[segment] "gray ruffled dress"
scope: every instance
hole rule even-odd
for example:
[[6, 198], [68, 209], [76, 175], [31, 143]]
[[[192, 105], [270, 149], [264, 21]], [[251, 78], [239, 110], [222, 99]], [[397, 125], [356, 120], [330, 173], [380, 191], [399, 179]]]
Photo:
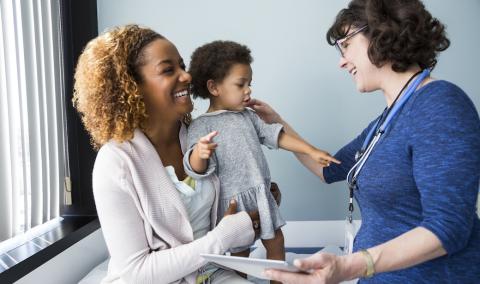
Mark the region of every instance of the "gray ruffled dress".
[[[201, 176], [206, 177], [214, 173], [220, 178], [220, 195], [218, 217], [223, 216], [229, 205], [229, 200], [236, 199], [239, 211], [259, 211], [261, 227], [260, 239], [272, 239], [275, 235], [275, 231], [285, 225], [285, 221], [281, 216], [274, 198], [270, 191], [271, 178], [267, 162], [261, 147], [262, 144], [271, 149], [278, 149], [278, 138], [283, 126], [279, 124], [267, 124], [253, 111], [247, 108], [243, 111], [230, 111], [224, 110], [202, 114], [191, 123], [188, 129], [188, 150], [184, 157], [184, 165], [187, 175], [199, 177], [192, 169], [189, 162], [189, 155], [200, 138], [213, 131], [218, 131], [218, 135], [212, 139], [218, 146], [209, 161], [209, 165], [206, 172]], [[248, 247], [231, 249], [231, 253], [246, 250]]]

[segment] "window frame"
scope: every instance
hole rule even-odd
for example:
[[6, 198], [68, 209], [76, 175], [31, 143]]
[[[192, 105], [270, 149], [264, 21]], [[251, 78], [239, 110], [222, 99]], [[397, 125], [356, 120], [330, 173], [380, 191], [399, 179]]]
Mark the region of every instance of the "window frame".
[[65, 205], [63, 201], [59, 212], [61, 216], [97, 216], [93, 195], [92, 184], [92, 173], [94, 162], [96, 157], [96, 153], [90, 143], [90, 137], [83, 126], [79, 115], [72, 105], [75, 66], [79, 56], [88, 42], [98, 35], [97, 2], [96, 0], [77, 1], [73, 0], [60, 0], [61, 11], [63, 62], [63, 70], [64, 82], [63, 86], [66, 118], [66, 146], [70, 173], [72, 200], [72, 205]]

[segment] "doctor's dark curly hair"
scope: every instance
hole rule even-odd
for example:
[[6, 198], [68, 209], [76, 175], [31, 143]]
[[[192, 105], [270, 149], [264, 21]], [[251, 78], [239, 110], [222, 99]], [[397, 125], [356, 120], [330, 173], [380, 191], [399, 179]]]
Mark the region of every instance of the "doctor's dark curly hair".
[[416, 63], [422, 68], [433, 68], [437, 62], [436, 58], [439, 52], [446, 50], [449, 46], [450, 42], [445, 33], [445, 26], [427, 11], [420, 0], [352, 0], [346, 9], [341, 10], [326, 35], [329, 44], [334, 45], [336, 40], [343, 38], [353, 29], [369, 25], [362, 33], [370, 40], [368, 51], [369, 60], [379, 68], [388, 62], [392, 62], [392, 69], [397, 72], [403, 72]]
[[[127, 25], [114, 28], [102, 34], [88, 43], [79, 58], [74, 77], [75, 78], [73, 104], [81, 116], [83, 124], [91, 137], [92, 144], [96, 150], [111, 139], [121, 142], [133, 138], [134, 131], [137, 127], [145, 131], [145, 122], [148, 117], [140, 87], [143, 79], [140, 73], [140, 69], [145, 63], [144, 47], [155, 40], [165, 38], [153, 30], [135, 25]], [[186, 114], [184, 121], [188, 123], [190, 115]]]
[[207, 87], [207, 80], [213, 80], [216, 82], [220, 82], [227, 76], [230, 69], [234, 64], [243, 64], [250, 65], [253, 61], [250, 50], [247, 46], [231, 41], [213, 41], [197, 48], [192, 54], [189, 71], [192, 77], [192, 90], [194, 98], [200, 97], [206, 99], [211, 97], [210, 93]]

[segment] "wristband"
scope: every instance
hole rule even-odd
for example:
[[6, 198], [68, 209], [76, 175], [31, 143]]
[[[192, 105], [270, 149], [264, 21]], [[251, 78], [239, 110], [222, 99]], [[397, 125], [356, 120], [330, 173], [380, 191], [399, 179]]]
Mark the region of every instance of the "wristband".
[[375, 274], [374, 263], [373, 259], [370, 253], [366, 250], [361, 250], [360, 252], [363, 256], [365, 260], [367, 265], [365, 273], [363, 277], [365, 278], [369, 278], [373, 276]]

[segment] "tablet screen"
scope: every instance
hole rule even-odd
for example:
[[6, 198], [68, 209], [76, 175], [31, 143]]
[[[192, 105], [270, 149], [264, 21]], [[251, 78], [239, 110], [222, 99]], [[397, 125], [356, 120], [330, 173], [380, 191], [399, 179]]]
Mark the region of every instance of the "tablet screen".
[[291, 264], [285, 261], [276, 260], [260, 259], [250, 258], [231, 256], [211, 254], [201, 254], [202, 257], [209, 261], [231, 269], [233, 269], [261, 279], [267, 279], [263, 274], [264, 269], [276, 269], [294, 272], [302, 272], [298, 268]]

